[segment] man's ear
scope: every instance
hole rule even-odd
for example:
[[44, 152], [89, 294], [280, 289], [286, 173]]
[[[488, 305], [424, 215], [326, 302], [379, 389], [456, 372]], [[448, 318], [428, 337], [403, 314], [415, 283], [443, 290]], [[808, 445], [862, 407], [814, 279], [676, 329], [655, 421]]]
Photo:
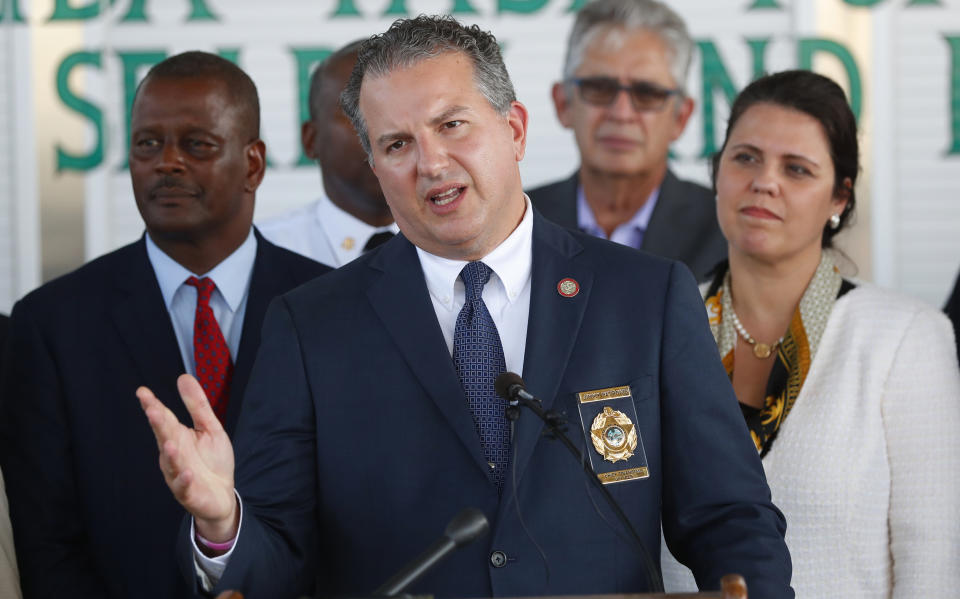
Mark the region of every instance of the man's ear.
[[528, 112], [525, 106], [521, 103], [517, 101], [513, 101], [507, 115], [507, 122], [511, 129], [513, 137], [512, 137], [515, 153], [515, 159], [518, 163], [523, 159], [525, 152], [525, 147], [527, 139], [528, 117]]
[[315, 162], [318, 158], [317, 154], [315, 150], [318, 132], [315, 126], [311, 120], [303, 122], [301, 126], [301, 143], [304, 155]]
[[692, 114], [695, 107], [695, 102], [692, 98], [684, 96], [681, 101], [679, 106], [675, 110], [674, 126], [672, 135], [673, 142], [681, 136]]
[[247, 145], [245, 152], [245, 156], [247, 160], [247, 172], [244, 187], [245, 191], [252, 193], [256, 191], [263, 179], [265, 173], [266, 163], [266, 149], [265, 144], [262, 140], [258, 139]]
[[570, 99], [568, 96], [568, 90], [562, 82], [557, 82], [552, 85], [551, 93], [558, 121], [566, 128], [571, 128], [571, 120], [569, 112], [570, 108]]

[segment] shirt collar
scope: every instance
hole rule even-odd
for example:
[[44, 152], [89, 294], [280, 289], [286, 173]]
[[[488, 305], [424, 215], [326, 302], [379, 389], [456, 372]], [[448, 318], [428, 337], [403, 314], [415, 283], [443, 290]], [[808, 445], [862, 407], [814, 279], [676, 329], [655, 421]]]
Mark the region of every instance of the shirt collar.
[[249, 285], [257, 250], [257, 242], [252, 226], [248, 237], [236, 250], [207, 273], [202, 274], [192, 273], [161, 250], [153, 241], [148, 232], [145, 236], [148, 258], [157, 278], [166, 307], [170, 309], [176, 292], [191, 275], [199, 278], [208, 277], [212, 279], [231, 310], [235, 312], [241, 303]]
[[[582, 231], [597, 237], [607, 238], [607, 236], [597, 223], [592, 210], [587, 202], [582, 184], [577, 187], [577, 210], [578, 228]], [[645, 203], [634, 215], [631, 219], [617, 228], [624, 228], [635, 229], [644, 233], [648, 227], [652, 214], [659, 197], [660, 188], [659, 186], [653, 190]]]
[[[513, 303], [518, 297], [531, 276], [533, 215], [529, 198], [525, 195], [525, 213], [520, 223], [509, 236], [488, 254], [480, 260], [491, 269], [503, 286], [509, 303]], [[460, 273], [467, 261], [445, 259], [416, 247], [424, 273], [428, 290], [433, 297], [444, 304], [449, 304], [454, 296], [454, 290]]]
[[399, 230], [395, 222], [387, 226], [374, 227], [357, 218], [338, 207], [326, 195], [322, 195], [317, 205], [315, 215], [319, 225], [329, 239], [332, 250], [336, 256], [339, 264], [346, 264], [359, 256], [370, 237], [379, 232], [389, 231], [396, 234]]

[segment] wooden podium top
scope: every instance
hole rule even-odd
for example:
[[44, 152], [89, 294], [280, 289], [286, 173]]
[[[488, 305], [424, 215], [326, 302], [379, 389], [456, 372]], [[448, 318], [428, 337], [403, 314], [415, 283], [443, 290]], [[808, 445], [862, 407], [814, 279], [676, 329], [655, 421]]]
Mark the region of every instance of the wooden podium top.
[[[748, 599], [746, 584], [742, 577], [735, 574], [723, 576], [721, 583], [722, 590], [718, 592], [684, 593], [622, 594], [588, 595], [548, 596], [525, 598], [513, 598], [517, 599]], [[218, 599], [244, 599], [241, 593], [234, 591], [224, 591], [215, 598]]]

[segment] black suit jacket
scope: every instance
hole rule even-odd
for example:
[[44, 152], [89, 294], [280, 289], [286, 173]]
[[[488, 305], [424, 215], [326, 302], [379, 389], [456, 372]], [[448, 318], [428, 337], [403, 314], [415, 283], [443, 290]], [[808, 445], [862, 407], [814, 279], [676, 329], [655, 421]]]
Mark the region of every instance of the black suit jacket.
[[960, 275], [959, 273], [951, 296], [948, 300], [944, 310], [951, 321], [953, 325], [958, 356], [960, 356]]
[[[661, 186], [658, 200], [643, 238], [641, 249], [648, 252], [685, 263], [699, 280], [705, 280], [710, 271], [727, 255], [727, 243], [720, 230], [717, 220], [715, 198], [709, 189], [695, 183], [681, 180], [668, 170]], [[578, 230], [577, 203], [578, 173], [574, 173], [570, 178], [527, 191], [534, 206], [548, 219], [569, 229]]]
[[[263, 340], [236, 435], [236, 486], [243, 501], [243, 520], [238, 540], [216, 592], [235, 588], [250, 598], [298, 598], [316, 583], [322, 596], [365, 596], [440, 535], [449, 519], [466, 505], [482, 509], [491, 524], [490, 534], [451, 555], [410, 589], [411, 593], [450, 597], [630, 593], [650, 590], [650, 582], [620, 523], [585, 479], [583, 470], [557, 441], [544, 436], [542, 422], [525, 410], [515, 427], [512, 468], [501, 495], [490, 480], [476, 428], [432, 304], [415, 247], [401, 234], [372, 253], [275, 300], [265, 320]], [[650, 477], [609, 486], [654, 559], [659, 555], [661, 523], [669, 546], [707, 588], [718, 588], [723, 573], [743, 573], [754, 596], [772, 599], [793, 597], [782, 514], [771, 504], [762, 468], [711, 337], [699, 292], [686, 267], [557, 226], [534, 213], [530, 304], [523, 373], [528, 389], [568, 420], [570, 436], [583, 452], [596, 453], [588, 438], [590, 424], [606, 405], [625, 410], [628, 402], [579, 404], [576, 392], [629, 385]], [[179, 538], [183, 571], [194, 579], [193, 552], [185, 529]], [[566, 277], [579, 281], [579, 293], [570, 298], [557, 293], [557, 283]], [[627, 468], [642, 465], [637, 456], [617, 464]], [[490, 562], [494, 551], [505, 553], [506, 563]], [[586, 413], [585, 433], [578, 411]]]
[[[1, 373], [6, 349], [6, 341], [9, 329], [9, 317], [0, 313], [0, 371]], [[0, 394], [2, 394], [2, 390], [0, 390]]]
[[[142, 238], [34, 291], [15, 305], [12, 315], [9, 361], [3, 374], [2, 461], [25, 597], [142, 598], [178, 598], [190, 596], [176, 567], [174, 553], [176, 533], [184, 512], [167, 488], [157, 464], [159, 450], [134, 392], [139, 385], [148, 385], [184, 424], [191, 422], [174, 386], [178, 375], [186, 371], [168, 313]], [[269, 243], [257, 233], [257, 248], [225, 424], [229, 434], [235, 426], [260, 338], [261, 326], [268, 303], [274, 297], [328, 271], [328, 267]]]

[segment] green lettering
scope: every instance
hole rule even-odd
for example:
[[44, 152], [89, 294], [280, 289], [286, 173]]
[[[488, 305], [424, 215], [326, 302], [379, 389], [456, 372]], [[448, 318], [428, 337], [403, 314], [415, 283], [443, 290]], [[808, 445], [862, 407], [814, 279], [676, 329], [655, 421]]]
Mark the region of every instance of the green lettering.
[[951, 50], [950, 104], [952, 139], [951, 145], [947, 153], [949, 155], [955, 155], [960, 154], [960, 36], [945, 36]]
[[239, 65], [239, 60], [240, 48], [219, 48], [217, 51], [217, 55], [235, 64]]
[[751, 51], [752, 61], [752, 76], [754, 80], [766, 74], [765, 57], [765, 52], [771, 38], [748, 38], [746, 41]]
[[588, 0], [574, 0], [568, 8], [567, 11], [569, 13], [576, 13], [586, 4]]
[[542, 10], [549, 0], [497, 0], [498, 8], [498, 12], [502, 14], [506, 13], [531, 14]]
[[[52, 21], [75, 20], [88, 20], [99, 16], [102, 2], [99, 0], [89, 0], [86, 5], [76, 6], [72, 6], [70, 0], [55, 0], [54, 5], [54, 11], [49, 20]], [[112, 6], [116, 0], [109, 0], [108, 5]]]
[[[310, 118], [309, 101], [310, 81], [314, 68], [335, 50], [331, 48], [295, 48], [290, 48], [296, 60], [296, 70], [299, 123], [307, 122]], [[301, 146], [296, 166], [303, 166], [312, 164], [311, 160], [305, 155]]]
[[330, 16], [329, 18], [350, 17], [361, 16], [361, 14], [357, 8], [353, 0], [338, 0], [337, 6], [334, 12]]
[[[204, 0], [191, 0], [191, 13], [186, 20], [191, 21], [214, 21], [219, 19], [209, 10]], [[131, 0], [131, 4], [129, 10], [122, 19], [123, 22], [144, 22], [148, 21], [145, 9], [147, 0]]]
[[25, 20], [20, 9], [18, 0], [0, 0], [0, 23], [6, 20], [17, 23], [24, 23]]
[[454, 0], [453, 6], [451, 10], [451, 14], [476, 14], [478, 13], [477, 9], [470, 4], [468, 0]]
[[[406, 0], [391, 0], [390, 4], [382, 16], [401, 17], [405, 17], [410, 15], [406, 5]], [[453, 5], [448, 14], [477, 14], [478, 11], [470, 4], [469, 0], [453, 0]], [[340, 0], [341, 2], [348, 2], [352, 0]], [[542, 0], [545, 2], [548, 0]]]
[[773, 9], [782, 10], [782, 7], [778, 4], [776, 0], [755, 0], [754, 3], [746, 10], [767, 9]]
[[403, 17], [409, 16], [406, 6], [405, 0], [391, 0], [391, 3], [385, 11], [382, 16]]
[[101, 65], [101, 54], [97, 52], [80, 51], [70, 54], [59, 64], [56, 79], [58, 95], [65, 106], [81, 115], [90, 121], [95, 131], [95, 140], [93, 149], [87, 154], [71, 154], [58, 143], [56, 149], [56, 168], [57, 172], [68, 170], [79, 171], [88, 171], [102, 164], [104, 153], [104, 130], [102, 110], [88, 100], [78, 97], [69, 86], [69, 77], [74, 68], [81, 65], [89, 65], [99, 69]]
[[128, 169], [128, 156], [130, 147], [132, 108], [137, 88], [142, 77], [141, 73], [148, 68], [164, 60], [168, 55], [163, 51], [147, 51], [127, 52], [119, 51], [118, 55], [122, 63], [123, 73], [125, 116], [124, 124], [126, 133], [124, 143], [125, 151], [123, 160], [120, 166], [120, 170]]
[[714, 95], [718, 88], [722, 91], [728, 103], [732, 103], [737, 93], [737, 90], [724, 64], [714, 43], [710, 41], [698, 41], [697, 45], [702, 57], [702, 85], [703, 125], [704, 145], [699, 155], [702, 158], [709, 158], [717, 151], [716, 136]]
[[831, 54], [839, 60], [846, 72], [849, 80], [850, 92], [850, 104], [855, 117], [859, 120], [862, 104], [862, 83], [857, 64], [853, 56], [847, 48], [838, 42], [820, 38], [799, 39], [798, 46], [798, 68], [812, 70], [814, 55], [821, 51]]

